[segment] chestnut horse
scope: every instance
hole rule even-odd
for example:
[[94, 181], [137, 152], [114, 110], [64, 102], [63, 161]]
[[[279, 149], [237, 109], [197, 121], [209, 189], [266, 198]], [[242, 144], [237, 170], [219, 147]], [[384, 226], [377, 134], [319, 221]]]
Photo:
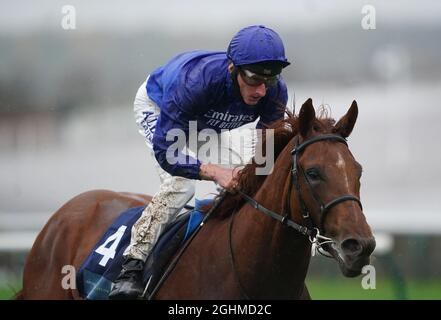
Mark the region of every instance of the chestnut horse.
[[[344, 276], [353, 277], [359, 275], [363, 266], [368, 265], [375, 243], [371, 230], [367, 223], [359, 199], [361, 169], [348, 148], [345, 140], [353, 129], [359, 111], [355, 100], [345, 116], [337, 122], [328, 118], [316, 118], [312, 100], [308, 99], [302, 107], [298, 117], [292, 115], [274, 126], [274, 168], [268, 175], [257, 175], [255, 170], [259, 166], [253, 161], [241, 171], [238, 184], [240, 192], [228, 195], [217, 205], [204, 225], [195, 236], [155, 294], [153, 299], [308, 299], [309, 294], [305, 285], [305, 280], [311, 256], [311, 242], [320, 246], [336, 259]], [[69, 201], [52, 216], [38, 236], [27, 258], [24, 269], [23, 288], [17, 298], [28, 299], [76, 299], [81, 297], [75, 289], [63, 289], [62, 282], [66, 274], [62, 273], [63, 266], [70, 265], [78, 269], [101, 236], [119, 214], [131, 207], [147, 204], [151, 197], [133, 194], [98, 190], [83, 193]]]

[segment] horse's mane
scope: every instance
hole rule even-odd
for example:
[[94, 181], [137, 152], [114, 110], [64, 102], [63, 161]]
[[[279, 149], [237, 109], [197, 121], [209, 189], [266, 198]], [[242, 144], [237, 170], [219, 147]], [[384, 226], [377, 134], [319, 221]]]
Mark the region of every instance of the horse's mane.
[[[289, 142], [298, 134], [299, 128], [299, 118], [287, 110], [288, 117], [282, 120], [276, 122], [267, 127], [267, 129], [273, 129], [274, 133], [273, 137], [274, 141], [274, 162]], [[259, 190], [267, 176], [268, 175], [256, 175], [256, 167], [265, 167], [265, 163], [261, 164], [257, 164], [254, 158], [243, 168], [238, 175], [238, 189], [252, 197]], [[244, 198], [238, 193], [232, 194], [228, 193], [216, 209], [214, 216], [221, 218], [229, 217], [235, 210], [239, 210], [245, 202]], [[334, 128], [335, 120], [328, 117], [330, 111], [328, 107], [322, 105], [317, 112], [318, 116], [313, 125], [314, 130], [319, 132], [326, 133], [332, 132]], [[266, 135], [263, 133], [263, 138], [257, 141], [256, 149], [261, 148], [264, 157], [265, 156], [266, 146]], [[207, 212], [211, 209], [212, 205], [203, 206], [203, 211]], [[218, 199], [222, 194], [217, 196]]]

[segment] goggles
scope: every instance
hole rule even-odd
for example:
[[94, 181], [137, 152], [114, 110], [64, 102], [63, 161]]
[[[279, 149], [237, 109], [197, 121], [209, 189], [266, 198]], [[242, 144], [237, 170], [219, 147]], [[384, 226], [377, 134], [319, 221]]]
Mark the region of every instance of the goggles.
[[247, 85], [254, 86], [260, 86], [261, 84], [265, 84], [265, 87], [271, 87], [277, 84], [278, 80], [280, 79], [280, 75], [268, 76], [268, 77], [257, 74], [250, 71], [246, 69], [239, 68], [239, 72], [242, 78]]

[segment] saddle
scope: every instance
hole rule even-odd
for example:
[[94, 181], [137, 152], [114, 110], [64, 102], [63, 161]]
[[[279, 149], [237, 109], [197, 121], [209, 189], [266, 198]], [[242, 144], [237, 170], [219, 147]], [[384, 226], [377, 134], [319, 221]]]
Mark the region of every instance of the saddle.
[[[124, 259], [123, 254], [130, 241], [132, 226], [139, 218], [146, 206], [142, 206], [129, 209], [118, 216], [109, 228], [97, 243], [79, 269], [76, 279], [77, 287], [81, 297], [90, 300], [107, 300], [112, 285], [121, 270]], [[174, 221], [165, 227], [153, 248], [146, 261], [143, 273], [143, 282], [146, 287], [146, 296], [149, 296], [157, 284], [171, 259], [177, 251], [191, 235], [201, 222], [203, 218], [203, 212], [201, 212], [201, 207], [211, 202], [211, 198], [206, 200], [196, 200], [195, 207], [186, 206], [187, 211], [180, 213]]]

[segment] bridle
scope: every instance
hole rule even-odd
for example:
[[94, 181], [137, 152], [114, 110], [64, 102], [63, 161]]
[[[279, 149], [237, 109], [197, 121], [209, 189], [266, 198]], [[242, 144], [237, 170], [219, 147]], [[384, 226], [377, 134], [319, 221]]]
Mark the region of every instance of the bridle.
[[[320, 141], [334, 141], [342, 143], [347, 146], [347, 141], [342, 136], [331, 134], [324, 134], [307, 140], [300, 144], [297, 136], [296, 145], [292, 152], [292, 157], [293, 161], [292, 168], [292, 179], [289, 188], [294, 184], [296, 189], [296, 192], [302, 216], [310, 229], [314, 224], [310, 216], [310, 212], [307, 207], [301, 195], [299, 173], [300, 172], [315, 202], [320, 208], [320, 216], [318, 230], [325, 234], [324, 222], [331, 208], [345, 201], [355, 201], [360, 207], [363, 210], [361, 202], [358, 198], [352, 195], [344, 195], [336, 198], [325, 204], [317, 194], [311, 185], [307, 177], [305, 172], [299, 163], [299, 159], [300, 153], [310, 145]], [[289, 206], [290, 202], [288, 201], [288, 215], [291, 211]], [[289, 193], [290, 195], [290, 188]]]
[[[316, 249], [320, 248], [322, 245], [335, 242], [331, 238], [320, 235], [325, 233], [324, 223], [330, 209], [343, 202], [350, 201], [355, 201], [363, 211], [361, 202], [358, 197], [351, 195], [343, 195], [332, 200], [325, 204], [317, 194], [307, 178], [306, 174], [299, 162], [300, 154], [310, 145], [322, 141], [333, 141], [345, 144], [347, 147], [347, 141], [339, 135], [331, 134], [323, 134], [304, 141], [305, 142], [299, 143], [299, 136], [295, 136], [295, 148], [291, 151], [292, 157], [291, 178], [289, 182], [287, 201], [287, 211], [283, 216], [264, 207], [251, 197], [240, 190], [238, 192], [249, 204], [259, 211], [304, 235], [308, 237], [310, 241]], [[310, 211], [306, 205], [301, 194], [300, 178], [303, 178], [313, 199], [320, 209], [319, 220], [319, 224], [317, 227], [311, 218]], [[290, 219], [291, 209], [291, 191], [294, 184], [296, 194], [303, 220], [305, 225], [297, 223]], [[230, 251], [230, 255], [234, 270], [243, 294], [248, 298], [237, 275], [232, 248], [231, 237], [234, 213], [233, 212], [231, 220], [229, 233]]]
[[[350, 195], [344, 195], [336, 198], [325, 204], [321, 200], [311, 185], [304, 171], [299, 162], [300, 153], [310, 145], [320, 141], [334, 141], [342, 143], [347, 146], [347, 141], [342, 136], [331, 134], [324, 134], [305, 141], [300, 144], [297, 135], [294, 149], [291, 151], [292, 157], [291, 177], [288, 188], [287, 207], [287, 213], [283, 216], [266, 208], [261, 205], [251, 197], [239, 190], [238, 191], [245, 200], [256, 209], [287, 226], [292, 228], [304, 235], [316, 240], [316, 237], [325, 232], [324, 225], [325, 220], [331, 208], [345, 201], [354, 201], [362, 208], [361, 201], [356, 196]], [[314, 200], [318, 205], [320, 209], [320, 215], [319, 227], [315, 225], [310, 215], [310, 211], [306, 205], [301, 194], [300, 177], [303, 177]], [[290, 196], [293, 184], [295, 187], [296, 194], [299, 204], [301, 213], [306, 225], [301, 225], [288, 218], [291, 213]], [[299, 178], [299, 172], [301, 175]]]

